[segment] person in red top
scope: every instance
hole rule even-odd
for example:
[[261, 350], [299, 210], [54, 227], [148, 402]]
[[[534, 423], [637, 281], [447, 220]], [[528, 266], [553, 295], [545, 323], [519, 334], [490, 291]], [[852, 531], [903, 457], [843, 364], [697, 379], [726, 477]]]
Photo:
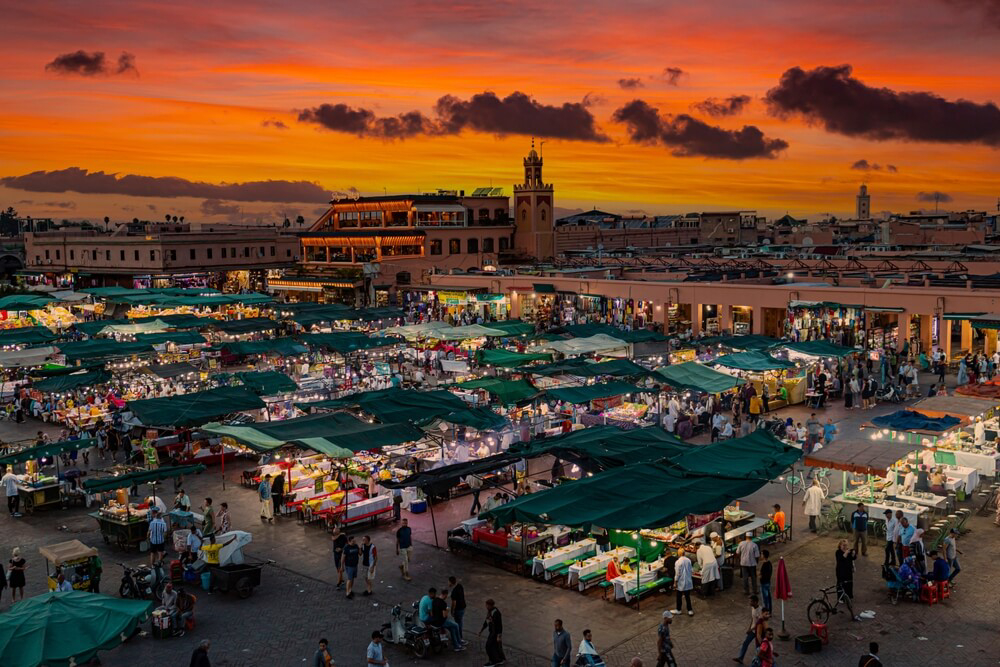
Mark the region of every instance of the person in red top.
[[613, 556], [612, 560], [608, 564], [606, 572], [606, 581], [610, 582], [611, 581], [621, 575], [621, 572], [619, 568], [617, 556]]
[[761, 667], [774, 667], [774, 659], [779, 655], [773, 649], [773, 628], [767, 628], [765, 632], [764, 639], [761, 643], [758, 649], [757, 655], [760, 660]]

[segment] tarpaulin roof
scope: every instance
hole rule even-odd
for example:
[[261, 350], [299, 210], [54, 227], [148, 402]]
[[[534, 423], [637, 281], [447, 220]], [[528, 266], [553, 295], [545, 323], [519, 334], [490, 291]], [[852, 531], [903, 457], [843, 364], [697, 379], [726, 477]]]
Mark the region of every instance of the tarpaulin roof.
[[473, 408], [465, 408], [448, 413], [437, 418], [442, 421], [454, 424], [468, 426], [480, 431], [501, 429], [509, 423], [507, 419], [485, 406], [481, 406]]
[[111, 287], [85, 288], [78, 291], [90, 294], [97, 297], [105, 298], [111, 296], [118, 296], [134, 294], [140, 291], [132, 288], [117, 286], [109, 286]]
[[381, 483], [384, 487], [392, 489], [396, 488], [419, 487], [431, 494], [437, 494], [446, 491], [453, 486], [463, 477], [470, 475], [480, 474], [493, 471], [519, 460], [522, 457], [505, 452], [480, 459], [474, 459], [469, 461], [447, 465], [417, 473], [398, 481], [387, 480]]
[[557, 292], [553, 284], [545, 283], [534, 283], [533, 288], [536, 293], [545, 294], [553, 294]]
[[711, 362], [712, 363], [740, 370], [753, 371], [783, 370], [795, 368], [795, 364], [786, 360], [780, 360], [758, 351], [747, 351], [720, 356]]
[[922, 449], [920, 445], [908, 444], [887, 440], [874, 441], [868, 438], [838, 439], [805, 457], [804, 465], [813, 466], [866, 474], [885, 475], [889, 468], [898, 461], [905, 458], [915, 451]]
[[597, 363], [585, 362], [565, 371], [568, 374], [583, 377], [590, 377], [607, 376], [622, 377], [645, 376], [650, 375], [650, 371], [644, 367], [627, 359], [614, 359]]
[[839, 345], [830, 342], [817, 340], [818, 341], [807, 341], [781, 344], [782, 347], [804, 355], [819, 357], [843, 357], [858, 351], [853, 348]]
[[330, 333], [305, 334], [298, 337], [301, 342], [312, 347], [323, 347], [342, 354], [363, 350], [402, 344], [403, 340], [396, 337], [371, 337], [361, 332], [347, 331], [337, 331]]
[[55, 340], [57, 336], [49, 329], [43, 326], [30, 326], [13, 329], [0, 330], [0, 346], [27, 344], [38, 344], [47, 343]]
[[743, 380], [727, 374], [716, 371], [700, 363], [691, 361], [661, 367], [655, 370], [654, 375], [660, 377], [670, 386], [678, 390], [690, 390], [714, 394], [720, 393], [742, 384]]
[[13, 294], [0, 298], [0, 310], [10, 310], [14, 311], [25, 310], [37, 310], [44, 309], [46, 305], [55, 301], [54, 297], [45, 294], [35, 293], [33, 294]]
[[508, 368], [512, 368], [523, 365], [532, 361], [552, 361], [552, 355], [547, 353], [533, 353], [529, 354], [519, 353], [502, 349], [481, 349], [476, 352], [476, 359], [480, 364]]
[[509, 450], [510, 454], [529, 458], [550, 454], [561, 458], [592, 459], [605, 468], [641, 462], [653, 462], [668, 459], [683, 453], [693, 447], [656, 426], [640, 429], [624, 430], [611, 426], [597, 425], [553, 437], [536, 438], [527, 443], [514, 443]]
[[299, 387], [289, 376], [277, 371], [262, 371], [260, 372], [239, 372], [232, 374], [245, 386], [258, 395], [265, 395], [269, 396], [297, 391]]
[[154, 482], [202, 472], [206, 466], [198, 464], [198, 465], [165, 466], [157, 468], [144, 470], [118, 475], [96, 478], [86, 479], [83, 484], [85, 490], [89, 492], [98, 492], [130, 487], [136, 485]]
[[207, 327], [218, 323], [219, 320], [207, 317], [199, 317], [191, 314], [181, 313], [175, 313], [177, 314], [159, 315], [154, 318], [159, 320], [173, 328], [179, 329], [198, 328]]
[[478, 389], [486, 391], [496, 398], [501, 403], [507, 405], [530, 399], [538, 395], [539, 390], [526, 380], [504, 380], [496, 378], [481, 378], [454, 385], [459, 389]]
[[214, 389], [167, 397], [128, 401], [127, 405], [142, 425], [149, 426], [194, 426], [240, 411], [265, 408], [265, 404], [258, 396], [245, 387], [220, 387]]
[[247, 446], [259, 451], [267, 451], [289, 444], [295, 444], [335, 458], [350, 458], [357, 452], [421, 440], [425, 435], [420, 429], [408, 424], [374, 424], [363, 421], [345, 413], [325, 413], [286, 420], [240, 425], [207, 424], [200, 429], [206, 432], [230, 437]]
[[587, 359], [571, 358], [558, 361], [554, 363], [520, 367], [516, 369], [519, 372], [545, 376], [553, 376], [567, 374], [571, 374], [580, 367], [586, 365], [593, 363]]
[[668, 340], [668, 336], [652, 331], [643, 329], [628, 331], [607, 324], [597, 323], [585, 323], [583, 324], [568, 325], [557, 330], [565, 332], [576, 338], [585, 338], [601, 334], [631, 343], [644, 342], [660, 342]]
[[521, 496], [512, 501], [480, 515], [484, 518], [493, 518], [503, 525], [517, 522], [573, 525], [593, 524], [609, 529], [632, 530], [667, 526], [691, 514], [704, 514], [721, 510], [733, 500], [747, 496], [758, 490], [767, 481], [755, 479], [731, 479], [687, 474], [662, 464], [639, 463], [611, 469], [593, 476], [562, 484], [551, 489]]
[[391, 388], [387, 389], [362, 392], [334, 399], [303, 405], [304, 408], [356, 407], [374, 416], [381, 422], [398, 422], [411, 421], [422, 423], [454, 412], [468, 409], [466, 403], [446, 390], [419, 391], [410, 389]]
[[0, 367], [5, 367], [9, 368], [18, 367], [28, 367], [41, 365], [58, 352], [57, 348], [50, 346], [37, 347], [27, 348], [22, 350], [0, 351]]
[[947, 415], [940, 417], [933, 417], [911, 410], [904, 409], [885, 415], [875, 417], [870, 421], [878, 427], [901, 431], [919, 430], [923, 431], [942, 432], [949, 430], [959, 425], [962, 420], [956, 417]]
[[201, 334], [195, 331], [187, 330], [180, 331], [172, 331], [157, 333], [137, 334], [135, 337], [137, 342], [145, 343], [151, 345], [158, 345], [168, 343], [172, 343], [180, 345], [201, 344], [207, 343], [207, 339]]
[[211, 326], [221, 332], [231, 334], [238, 334], [277, 329], [281, 324], [280, 322], [269, 318], [260, 317], [236, 320], [224, 321], [215, 321]]
[[95, 336], [101, 333], [106, 329], [114, 325], [128, 325], [133, 321], [122, 318], [120, 319], [103, 319], [88, 321], [74, 322], [73, 327], [77, 330], [89, 336]]
[[96, 445], [96, 440], [92, 438], [69, 440], [35, 446], [20, 450], [0, 457], [0, 464], [6, 465], [55, 456], [65, 451], [70, 451], [76, 449], [84, 449]]
[[172, 378], [191, 373], [197, 373], [198, 369], [190, 363], [183, 362], [169, 364], [153, 365], [149, 366], [148, 370], [159, 377], [166, 379]]
[[955, 394], [957, 395], [990, 400], [995, 400], [1000, 399], [1000, 383], [990, 382], [981, 383], [971, 383], [959, 386], [955, 388]]
[[424, 323], [390, 327], [386, 329], [386, 333], [402, 336], [408, 340], [416, 340], [426, 338], [438, 338], [440, 330], [446, 331], [453, 328], [445, 322], [437, 321], [433, 321]]
[[290, 336], [278, 338], [255, 341], [225, 342], [220, 345], [234, 355], [261, 355], [272, 354], [280, 356], [294, 356], [308, 352], [308, 348]]
[[63, 365], [51, 363], [45, 364], [32, 370], [30, 374], [34, 377], [52, 377], [71, 374], [103, 367], [105, 362], [96, 362], [96, 363], [77, 365]]
[[[510, 320], [498, 321], [488, 323], [488, 328], [503, 332], [507, 336], [517, 336], [531, 334], [535, 333], [535, 327], [533, 324], [516, 319], [508, 319]], [[489, 334], [494, 336], [497, 334]]]
[[610, 353], [627, 351], [631, 345], [620, 338], [602, 334], [597, 334], [589, 337], [540, 343], [539, 347], [544, 350], [549, 350], [558, 352], [568, 356], [595, 353]]
[[550, 389], [546, 391], [547, 395], [558, 400], [575, 404], [587, 403], [593, 400], [640, 392], [639, 388], [632, 384], [620, 381], [577, 387]]
[[67, 392], [82, 387], [88, 387], [108, 382], [112, 376], [111, 372], [104, 370], [93, 370], [86, 372], [60, 375], [33, 382], [32, 387], [36, 390], [42, 392]]
[[778, 339], [756, 334], [749, 334], [745, 335], [726, 335], [716, 336], [693, 340], [692, 343], [699, 345], [721, 345], [732, 349], [741, 350], [763, 351], [772, 348], [782, 342]]
[[118, 646], [134, 634], [154, 606], [154, 601], [123, 599], [81, 590], [48, 592], [25, 599], [11, 606], [0, 618], [0, 663], [5, 667], [68, 667], [87, 664], [102, 650], [109, 650]]
[[801, 450], [783, 442], [767, 431], [758, 430], [744, 437], [716, 442], [708, 445], [691, 447], [683, 453], [671, 459], [671, 463], [688, 472], [730, 478], [748, 478], [770, 480], [775, 478], [801, 458]]
[[67, 361], [98, 358], [115, 358], [154, 353], [151, 344], [140, 342], [117, 341], [113, 339], [91, 339], [93, 340], [75, 341], [57, 344], [59, 351], [66, 357]]
[[1000, 405], [1000, 401], [987, 398], [964, 396], [949, 396], [939, 394], [933, 397], [922, 399], [912, 406], [916, 409], [962, 416], [975, 417], [990, 411]]

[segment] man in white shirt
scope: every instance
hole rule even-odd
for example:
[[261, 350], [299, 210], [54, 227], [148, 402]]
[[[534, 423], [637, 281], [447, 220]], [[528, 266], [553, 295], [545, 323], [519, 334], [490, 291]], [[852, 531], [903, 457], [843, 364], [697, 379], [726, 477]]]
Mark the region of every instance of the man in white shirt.
[[739, 558], [745, 594], [750, 594], [752, 589], [752, 594], [757, 594], [757, 561], [760, 554], [758, 546], [752, 539], [753, 535], [752, 532], [746, 532], [744, 541], [739, 544], [737, 548], [737, 554]]
[[822, 488], [819, 484], [819, 480], [814, 478], [811, 486], [805, 491], [803, 502], [804, 512], [809, 518], [809, 531], [817, 533], [816, 518], [820, 515], [823, 501], [825, 496]]
[[903, 484], [902, 493], [906, 495], [913, 495], [915, 489], [915, 485], [917, 477], [910, 466], [906, 466], [906, 471]]
[[9, 512], [12, 517], [20, 517], [19, 507], [20, 499], [17, 486], [19, 481], [18, 477], [14, 473], [12, 467], [8, 467], [6, 472], [0, 480], [0, 484], [4, 487]]
[[723, 427], [724, 418], [721, 413], [715, 413], [712, 417], [712, 426], [711, 441], [714, 442], [719, 438]]
[[[884, 565], [897, 565], [896, 552], [894, 547], [899, 529], [899, 522], [893, 516], [892, 510], [886, 509], [883, 513], [885, 517], [886, 525], [886, 535], [885, 556]], [[895, 474], [891, 470], [890, 474]]]
[[722, 429], [720, 433], [720, 439], [724, 440], [733, 438], [733, 427], [732, 422], [727, 419], [725, 419]]
[[67, 580], [66, 580], [64, 575], [60, 573], [57, 578], [57, 591], [62, 592], [69, 592], [73, 591], [73, 587], [71, 583]]

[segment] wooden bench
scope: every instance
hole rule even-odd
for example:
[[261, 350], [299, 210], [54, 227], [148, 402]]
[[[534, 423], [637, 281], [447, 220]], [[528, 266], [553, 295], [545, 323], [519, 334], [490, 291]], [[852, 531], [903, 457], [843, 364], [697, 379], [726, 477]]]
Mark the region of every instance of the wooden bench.
[[673, 579], [669, 577], [663, 577], [658, 579], [652, 580], [641, 585], [638, 588], [626, 589], [626, 596], [639, 597], [639, 598], [648, 593], [657, 591], [666, 586], [672, 584]]
[[601, 583], [608, 583], [606, 580], [607, 571], [605, 567], [604, 569], [580, 577], [580, 582], [582, 585], [581, 592], [585, 592], [588, 588]]

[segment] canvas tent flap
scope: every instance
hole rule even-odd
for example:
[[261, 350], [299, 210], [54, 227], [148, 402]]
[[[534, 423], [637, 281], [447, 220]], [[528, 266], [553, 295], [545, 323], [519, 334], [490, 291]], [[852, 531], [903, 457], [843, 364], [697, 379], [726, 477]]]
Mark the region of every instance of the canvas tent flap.
[[364, 350], [397, 345], [402, 344], [402, 339], [395, 337], [372, 337], [360, 332], [346, 331], [328, 333], [316, 333], [299, 336], [300, 341], [310, 347], [324, 347], [332, 351], [343, 354]]
[[43, 346], [10, 351], [0, 351], [0, 367], [10, 368], [39, 366], [43, 364], [54, 355], [58, 353], [58, 349], [53, 346]]
[[261, 409], [266, 407], [263, 401], [246, 387], [220, 387], [214, 389], [168, 397], [128, 401], [127, 406], [133, 413], [140, 423], [146, 426], [174, 426], [178, 427], [195, 426], [230, 414], [247, 410]]
[[299, 387], [292, 379], [282, 372], [274, 371], [263, 371], [259, 372], [240, 372], [234, 373], [234, 377], [238, 379], [244, 386], [250, 389], [259, 396], [270, 396], [297, 391]]
[[[535, 325], [515, 319], [501, 321], [489, 322], [488, 327], [503, 333], [506, 336], [521, 336], [535, 333]], [[497, 336], [497, 334], [489, 334], [492, 336]]]
[[741, 385], [744, 381], [728, 374], [719, 372], [697, 362], [684, 362], [658, 368], [653, 375], [660, 378], [673, 388], [682, 391], [688, 390], [714, 394], [720, 393]]
[[224, 321], [216, 321], [211, 326], [222, 333], [231, 334], [240, 334], [273, 330], [278, 328], [282, 323], [268, 318], [257, 317], [238, 320]]
[[117, 341], [113, 339], [90, 339], [92, 340], [75, 341], [59, 344], [58, 349], [69, 362], [99, 358], [117, 358], [128, 357], [137, 355], [152, 354], [154, 350], [150, 344], [139, 342]]
[[916, 411], [903, 409], [890, 414], [874, 417], [871, 421], [877, 427], [901, 431], [920, 431], [945, 432], [959, 425], [963, 421], [955, 416], [945, 415], [938, 417], [929, 416]]
[[632, 384], [620, 381], [576, 387], [552, 389], [547, 390], [546, 395], [561, 401], [576, 404], [587, 403], [594, 400], [640, 392], [641, 389]]
[[86, 438], [87, 439], [68, 440], [40, 445], [23, 449], [0, 457], [0, 464], [8, 465], [28, 461], [52, 457], [66, 451], [96, 446], [96, 439]]
[[683, 453], [693, 447], [658, 427], [628, 430], [606, 425], [599, 425], [552, 437], [536, 438], [527, 443], [514, 443], [508, 451], [527, 459], [549, 454], [563, 459], [578, 460], [589, 459], [606, 468], [641, 462], [651, 463], [666, 460]]
[[780, 360], [758, 351], [747, 351], [722, 356], [715, 359], [712, 363], [734, 369], [755, 372], [759, 372], [775, 370], [785, 370], [797, 367], [794, 363], [784, 360]]
[[671, 460], [672, 464], [688, 472], [721, 477], [772, 480], [785, 471], [801, 457], [801, 450], [785, 443], [766, 431], [756, 431], [744, 437], [722, 441], [699, 447], [693, 447]]
[[881, 440], [875, 441], [868, 438], [838, 439], [805, 457], [804, 461], [805, 465], [865, 474], [884, 476], [892, 465], [922, 448], [917, 445], [901, 443], [890, 440]]
[[68, 392], [81, 387], [91, 387], [95, 385], [107, 383], [112, 377], [111, 372], [104, 370], [92, 370], [87, 372], [59, 375], [32, 382], [32, 388], [40, 392], [47, 393], [53, 392], [57, 393]]
[[0, 346], [19, 345], [35, 345], [48, 343], [56, 339], [57, 336], [49, 329], [43, 326], [31, 326], [12, 329], [0, 330]]
[[780, 344], [781, 340], [774, 338], [757, 334], [747, 334], [745, 335], [726, 335], [709, 337], [693, 341], [695, 343], [701, 345], [719, 345], [736, 350], [751, 351], [766, 351]]
[[514, 352], [503, 349], [481, 349], [476, 351], [476, 359], [480, 364], [508, 368], [514, 368], [525, 364], [532, 361], [552, 361], [552, 355], [547, 353], [537, 353], [527, 354]]
[[630, 344], [620, 339], [604, 334], [596, 334], [596, 335], [584, 338], [575, 338], [567, 340], [547, 342], [540, 345], [541, 350], [558, 352], [567, 356], [577, 356], [585, 354], [603, 354], [614, 355], [627, 354], [630, 349]]
[[92, 493], [130, 487], [202, 472], [207, 468], [203, 465], [167, 466], [124, 474], [98, 478], [86, 479], [83, 484], [85, 490]]
[[528, 380], [503, 380], [495, 378], [481, 378], [455, 385], [459, 389], [480, 389], [488, 392], [504, 405], [509, 405], [533, 398], [540, 392]]
[[220, 345], [232, 354], [241, 356], [250, 355], [274, 355], [287, 357], [307, 353], [309, 348], [291, 337], [278, 338], [253, 341], [227, 342]]
[[858, 351], [853, 348], [839, 345], [825, 341], [802, 341], [804, 342], [785, 343], [780, 346], [803, 355], [815, 357], [833, 357], [840, 358]]

